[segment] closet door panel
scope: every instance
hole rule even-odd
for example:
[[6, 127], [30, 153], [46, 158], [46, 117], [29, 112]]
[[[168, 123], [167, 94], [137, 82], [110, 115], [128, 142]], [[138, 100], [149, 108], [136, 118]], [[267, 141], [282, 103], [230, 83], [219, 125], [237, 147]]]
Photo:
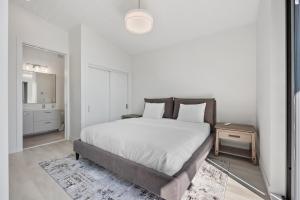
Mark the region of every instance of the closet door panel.
[[116, 120], [121, 119], [121, 116], [128, 113], [127, 111], [128, 105], [128, 79], [127, 74], [119, 72], [111, 72], [110, 75], [110, 89], [111, 99], [110, 112], [111, 120]]
[[109, 121], [109, 73], [110, 72], [99, 69], [92, 68], [88, 67], [86, 75], [86, 126], [92, 125]]

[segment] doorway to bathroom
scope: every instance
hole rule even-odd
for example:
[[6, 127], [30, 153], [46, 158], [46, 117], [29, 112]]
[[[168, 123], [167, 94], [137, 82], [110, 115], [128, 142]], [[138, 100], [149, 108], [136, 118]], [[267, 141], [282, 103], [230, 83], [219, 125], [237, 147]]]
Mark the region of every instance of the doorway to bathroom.
[[65, 140], [66, 136], [65, 131], [65, 104], [66, 106], [65, 99], [66, 98], [65, 91], [65, 63], [66, 65], [65, 55], [55, 52], [24, 44], [22, 45], [22, 58], [21, 81], [22, 87], [21, 91], [22, 95], [22, 118], [23, 124], [22, 128], [23, 148], [25, 149], [60, 141]]

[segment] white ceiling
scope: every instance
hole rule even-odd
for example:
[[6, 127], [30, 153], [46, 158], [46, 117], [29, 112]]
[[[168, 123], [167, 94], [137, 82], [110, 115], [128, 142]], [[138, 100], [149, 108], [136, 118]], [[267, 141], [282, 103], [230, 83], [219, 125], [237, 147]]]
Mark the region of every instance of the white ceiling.
[[127, 32], [124, 27], [124, 15], [129, 9], [136, 8], [138, 4], [138, 0], [32, 0], [28, 2], [25, 0], [10, 0], [13, 2], [54, 24], [67, 30], [81, 23], [89, 26], [98, 32], [105, 38], [109, 40], [131, 54], [136, 54], [147, 51], [157, 49], [187, 40], [191, 40], [200, 37], [201, 35], [208, 34], [231, 28], [248, 24], [255, 21], [260, 0], [141, 0], [142, 8], [146, 8], [154, 17], [154, 28], [152, 32], [145, 35], [133, 35]]

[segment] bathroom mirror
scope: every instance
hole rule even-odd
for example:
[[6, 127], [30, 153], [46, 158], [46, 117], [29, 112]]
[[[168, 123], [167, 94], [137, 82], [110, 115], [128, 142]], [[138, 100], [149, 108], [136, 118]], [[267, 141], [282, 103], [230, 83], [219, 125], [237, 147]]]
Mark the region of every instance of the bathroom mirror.
[[41, 73], [23, 70], [22, 76], [23, 102], [25, 104], [41, 104], [52, 103], [56, 103], [56, 75], [54, 74]]

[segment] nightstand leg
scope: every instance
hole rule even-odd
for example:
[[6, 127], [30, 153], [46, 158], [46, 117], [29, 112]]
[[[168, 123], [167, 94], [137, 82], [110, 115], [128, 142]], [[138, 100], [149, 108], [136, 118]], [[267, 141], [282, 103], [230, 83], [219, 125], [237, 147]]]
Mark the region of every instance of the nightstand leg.
[[252, 138], [252, 160], [253, 164], [256, 164], [257, 163], [256, 156], [256, 138], [254, 134], [253, 134], [251, 138]]
[[215, 145], [215, 156], [218, 156], [219, 154], [219, 135], [217, 130], [216, 134]]

